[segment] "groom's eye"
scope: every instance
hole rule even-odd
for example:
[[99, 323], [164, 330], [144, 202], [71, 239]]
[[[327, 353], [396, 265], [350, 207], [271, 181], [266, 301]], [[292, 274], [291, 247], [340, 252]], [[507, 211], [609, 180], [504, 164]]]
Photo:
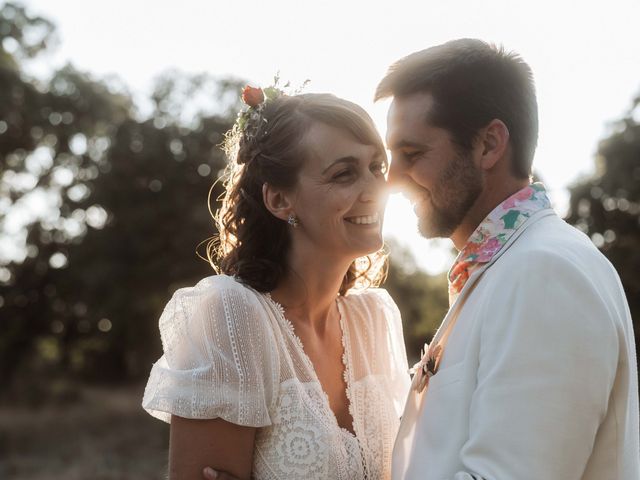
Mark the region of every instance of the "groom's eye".
[[415, 161], [418, 157], [422, 155], [422, 151], [415, 150], [417, 151], [412, 151], [404, 152], [404, 156], [407, 161], [412, 162], [410, 161]]

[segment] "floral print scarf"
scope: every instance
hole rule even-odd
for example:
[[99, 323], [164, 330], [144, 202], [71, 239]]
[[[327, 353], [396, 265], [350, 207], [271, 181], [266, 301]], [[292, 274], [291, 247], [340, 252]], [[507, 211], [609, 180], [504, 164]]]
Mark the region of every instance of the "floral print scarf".
[[468, 239], [467, 243], [459, 253], [453, 265], [448, 274], [449, 286], [449, 298], [450, 306], [454, 303], [472, 272], [481, 265], [490, 261], [509, 239], [518, 228], [533, 214], [540, 210], [550, 208], [550, 202], [545, 189], [542, 183], [533, 183], [512, 195], [494, 209], [478, 227]]

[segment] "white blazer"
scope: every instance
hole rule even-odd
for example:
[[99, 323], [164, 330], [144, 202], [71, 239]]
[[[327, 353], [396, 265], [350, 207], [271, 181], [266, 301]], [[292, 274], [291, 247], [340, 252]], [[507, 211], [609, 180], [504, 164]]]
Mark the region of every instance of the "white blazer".
[[439, 370], [422, 393], [410, 392], [393, 452], [393, 480], [609, 480], [640, 480], [640, 461], [637, 369], [632, 320], [617, 272], [586, 236], [567, 224], [549, 208], [536, 213], [519, 228], [492, 261], [473, 273], [433, 339], [437, 342], [452, 325]]

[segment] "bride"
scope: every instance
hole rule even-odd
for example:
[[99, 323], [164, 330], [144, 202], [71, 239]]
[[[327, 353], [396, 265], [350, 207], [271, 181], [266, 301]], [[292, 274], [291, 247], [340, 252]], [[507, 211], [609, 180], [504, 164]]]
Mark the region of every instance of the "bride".
[[230, 160], [224, 202], [217, 218], [220, 239], [216, 262], [220, 274], [206, 278], [193, 287], [180, 289], [172, 296], [159, 321], [164, 354], [152, 367], [142, 405], [151, 415], [170, 423], [169, 479], [200, 479], [205, 465], [242, 479], [390, 479], [391, 450], [410, 383], [399, 311], [385, 290], [377, 288], [384, 262], [381, 230], [386, 194], [385, 170], [387, 163], [384, 147], [370, 117], [359, 106], [328, 94], [285, 95], [273, 86], [264, 90], [248, 87], [242, 92], [246, 106], [226, 140]]

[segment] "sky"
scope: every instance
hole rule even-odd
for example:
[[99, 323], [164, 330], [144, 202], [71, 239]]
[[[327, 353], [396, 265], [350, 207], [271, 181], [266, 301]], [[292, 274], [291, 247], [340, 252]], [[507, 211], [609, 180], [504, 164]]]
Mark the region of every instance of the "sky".
[[[107, 2], [68, 0], [28, 0], [22, 3], [36, 13], [50, 19], [57, 25], [60, 42], [56, 50], [35, 61], [29, 68], [34, 75], [43, 75], [68, 62], [98, 77], [117, 75], [128, 85], [144, 111], [146, 95], [150, 94], [155, 76], [171, 68], [190, 73], [206, 72], [218, 76], [232, 75], [262, 86], [268, 86], [276, 72], [296, 86], [310, 79], [306, 92], [330, 92], [360, 104], [371, 114], [384, 138], [388, 102], [372, 103], [374, 89], [390, 64], [409, 53], [456, 38], [469, 37], [479, 38], [518, 52], [532, 68], [536, 82], [540, 119], [540, 133], [534, 167], [549, 188], [552, 201], [560, 214], [566, 211], [568, 199], [566, 188], [582, 176], [593, 174], [597, 142], [606, 136], [613, 122], [628, 111], [632, 98], [640, 92], [640, 44], [637, 40], [640, 1], [616, 0], [604, 2], [554, 1], [519, 2], [511, 0], [424, 1], [351, 1], [253, 0], [235, 1], [189, 0], [173, 1], [111, 0]], [[393, 196], [388, 203], [384, 234], [410, 247], [419, 266], [434, 274], [447, 269], [452, 259], [450, 241], [426, 241], [417, 234], [416, 221], [410, 206], [401, 196]]]

